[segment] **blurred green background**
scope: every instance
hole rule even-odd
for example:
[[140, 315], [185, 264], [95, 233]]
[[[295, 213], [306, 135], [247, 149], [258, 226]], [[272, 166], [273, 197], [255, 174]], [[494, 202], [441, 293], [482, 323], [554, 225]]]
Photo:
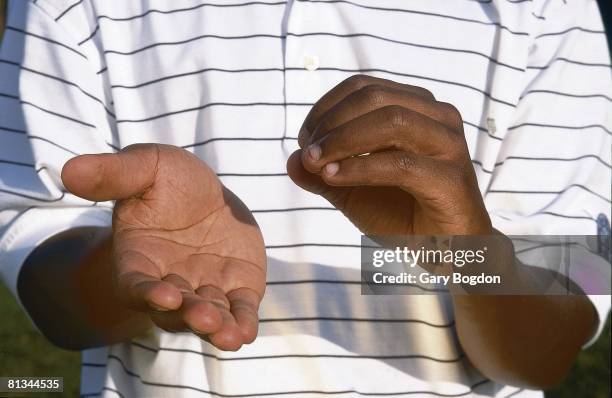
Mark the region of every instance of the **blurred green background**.
[[[34, 330], [30, 323], [6, 288], [0, 284], [0, 376], [64, 376], [64, 396], [76, 398], [79, 394], [79, 367], [80, 357], [79, 353], [62, 350], [53, 346]], [[608, 319], [605, 329], [596, 344], [581, 353], [570, 374], [562, 384], [546, 393], [546, 398], [609, 398], [611, 374], [610, 369], [610, 319]], [[5, 0], [0, 0], [0, 39], [3, 28], [3, 11], [5, 7]], [[35, 396], [58, 396], [59, 394], [38, 395]]]

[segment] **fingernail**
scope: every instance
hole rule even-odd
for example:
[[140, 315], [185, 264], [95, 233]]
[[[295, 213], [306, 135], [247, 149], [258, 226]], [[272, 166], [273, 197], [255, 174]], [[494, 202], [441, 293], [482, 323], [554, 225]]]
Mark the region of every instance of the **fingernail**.
[[320, 159], [321, 157], [321, 151], [322, 153], [320, 146], [316, 144], [313, 144], [309, 146], [307, 150], [310, 157], [312, 159], [316, 161]]
[[328, 176], [333, 176], [338, 172], [339, 168], [339, 164], [335, 162], [334, 163], [330, 163], [325, 166], [324, 169], [324, 173]]

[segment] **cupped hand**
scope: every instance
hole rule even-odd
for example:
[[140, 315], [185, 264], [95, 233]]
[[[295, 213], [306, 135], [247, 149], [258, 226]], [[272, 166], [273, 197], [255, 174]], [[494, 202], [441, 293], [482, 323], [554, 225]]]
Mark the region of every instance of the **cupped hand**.
[[492, 232], [491, 223], [480, 193], [464, 135], [461, 115], [452, 105], [436, 101], [433, 95], [426, 89], [368, 76], [356, 75], [342, 82], [327, 93], [314, 105], [304, 122], [299, 134], [300, 149], [289, 158], [287, 165], [289, 175], [296, 184], [309, 191], [323, 196], [346, 215], [363, 233], [370, 235], [427, 235], [436, 234], [453, 235], [488, 234]]
[[221, 349], [234, 350], [256, 338], [258, 326], [258, 307], [265, 291], [266, 258], [264, 244], [259, 228], [247, 207], [231, 192], [223, 186], [215, 174], [205, 163], [189, 152], [173, 146], [152, 144], [139, 144], [130, 146], [115, 154], [82, 155], [68, 161], [62, 171], [62, 179], [66, 188], [77, 196], [94, 201], [116, 200], [113, 215], [113, 276], [118, 298], [129, 308], [148, 313], [155, 324], [166, 331], [191, 331]]

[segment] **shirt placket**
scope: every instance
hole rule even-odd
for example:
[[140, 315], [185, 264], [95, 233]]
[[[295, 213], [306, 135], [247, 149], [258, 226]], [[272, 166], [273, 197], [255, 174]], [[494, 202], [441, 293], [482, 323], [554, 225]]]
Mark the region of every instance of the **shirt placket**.
[[319, 96], [313, 94], [321, 91], [322, 80], [317, 71], [322, 63], [319, 52], [309, 42], [304, 34], [313, 31], [311, 20], [317, 16], [312, 14], [312, 8], [305, 2], [289, 0], [287, 7], [284, 24], [285, 43], [283, 56], [284, 62], [284, 84], [285, 116], [285, 139], [283, 143], [285, 149], [290, 150], [297, 148], [297, 136], [302, 123], [308, 112]]

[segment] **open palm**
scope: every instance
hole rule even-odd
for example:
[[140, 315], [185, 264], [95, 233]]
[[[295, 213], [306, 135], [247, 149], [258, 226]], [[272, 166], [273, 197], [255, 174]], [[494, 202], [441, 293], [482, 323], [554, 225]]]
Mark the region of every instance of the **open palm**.
[[185, 150], [167, 145], [140, 144], [128, 147], [116, 154], [83, 155], [70, 160], [63, 169], [62, 178], [67, 189], [80, 197], [96, 201], [117, 200], [113, 215], [113, 242], [114, 276], [118, 296], [130, 308], [147, 312], [158, 326], [169, 331], [190, 330], [222, 349], [234, 350], [256, 338], [258, 321], [257, 310], [265, 289], [266, 256], [263, 241], [257, 224], [246, 206], [230, 191], [223, 186], [214, 173], [204, 162]]

